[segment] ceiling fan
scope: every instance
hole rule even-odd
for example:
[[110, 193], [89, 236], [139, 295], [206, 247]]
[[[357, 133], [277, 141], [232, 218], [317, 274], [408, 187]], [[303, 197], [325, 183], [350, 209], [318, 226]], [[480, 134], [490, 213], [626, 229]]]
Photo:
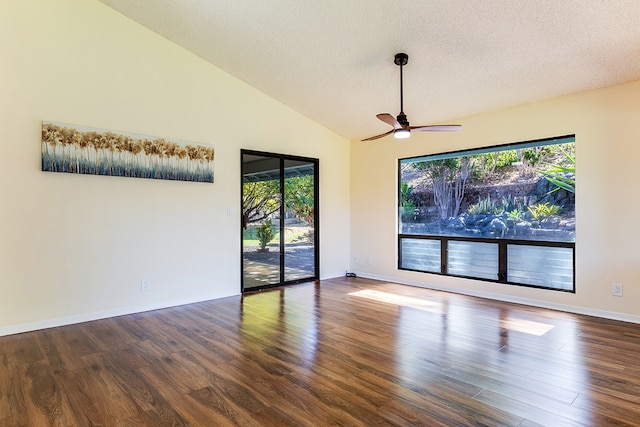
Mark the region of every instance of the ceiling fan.
[[361, 141], [369, 141], [378, 139], [393, 133], [395, 138], [406, 138], [410, 137], [411, 131], [457, 131], [461, 129], [461, 125], [436, 125], [414, 126], [410, 126], [409, 122], [403, 110], [403, 73], [402, 75], [403, 66], [408, 63], [408, 55], [405, 53], [397, 53], [394, 59], [394, 63], [400, 67], [400, 113], [395, 118], [389, 113], [376, 114], [377, 118], [393, 127], [393, 129], [381, 134], [364, 139]]

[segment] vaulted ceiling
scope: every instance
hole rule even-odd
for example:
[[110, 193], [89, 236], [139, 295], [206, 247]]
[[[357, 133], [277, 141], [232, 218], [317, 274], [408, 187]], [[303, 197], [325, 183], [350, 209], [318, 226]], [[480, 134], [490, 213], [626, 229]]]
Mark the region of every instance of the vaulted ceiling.
[[100, 0], [100, 1], [348, 139], [361, 139], [387, 130], [388, 126], [374, 118], [377, 113], [388, 112], [395, 116], [399, 111], [399, 69], [393, 62], [394, 53], [407, 52], [410, 61], [404, 68], [404, 109], [413, 125], [434, 124], [453, 121], [459, 117], [640, 79], [640, 0], [482, 0], [193, 0]]

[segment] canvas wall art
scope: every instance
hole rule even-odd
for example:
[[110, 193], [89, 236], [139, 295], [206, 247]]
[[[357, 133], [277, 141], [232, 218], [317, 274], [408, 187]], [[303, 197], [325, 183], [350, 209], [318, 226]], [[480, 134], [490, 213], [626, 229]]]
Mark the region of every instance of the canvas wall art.
[[214, 150], [212, 146], [187, 142], [67, 124], [44, 121], [42, 125], [42, 171], [157, 179], [176, 180], [198, 182], [214, 182]]

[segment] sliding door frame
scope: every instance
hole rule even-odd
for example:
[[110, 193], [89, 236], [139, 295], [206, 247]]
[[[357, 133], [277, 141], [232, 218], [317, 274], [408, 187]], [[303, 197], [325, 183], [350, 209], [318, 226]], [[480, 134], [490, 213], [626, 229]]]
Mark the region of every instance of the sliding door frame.
[[[241, 292], [246, 292], [253, 291], [285, 285], [293, 284], [310, 281], [319, 280], [320, 261], [319, 256], [319, 161], [320, 159], [251, 150], [241, 149], [240, 200], [240, 215], [241, 219], [240, 228], [240, 245], [241, 249], [240, 253]], [[280, 249], [280, 279], [278, 284], [273, 284], [245, 289], [244, 276], [244, 225], [243, 212], [244, 204], [243, 200], [244, 178], [245, 170], [243, 161], [245, 155], [251, 155], [275, 158], [279, 160], [279, 165], [280, 197], [281, 201], [279, 209]], [[284, 235], [286, 210], [285, 205], [285, 163], [288, 160], [306, 162], [313, 164], [314, 188], [314, 243], [314, 274], [307, 278], [285, 281], [285, 237]]]

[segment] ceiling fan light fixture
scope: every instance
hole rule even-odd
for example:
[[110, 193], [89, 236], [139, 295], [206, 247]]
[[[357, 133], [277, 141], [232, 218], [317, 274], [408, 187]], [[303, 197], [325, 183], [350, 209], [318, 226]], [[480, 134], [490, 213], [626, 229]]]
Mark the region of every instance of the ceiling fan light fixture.
[[409, 138], [411, 133], [409, 129], [403, 128], [399, 128], [394, 131], [394, 138], [399, 139], [404, 139]]

